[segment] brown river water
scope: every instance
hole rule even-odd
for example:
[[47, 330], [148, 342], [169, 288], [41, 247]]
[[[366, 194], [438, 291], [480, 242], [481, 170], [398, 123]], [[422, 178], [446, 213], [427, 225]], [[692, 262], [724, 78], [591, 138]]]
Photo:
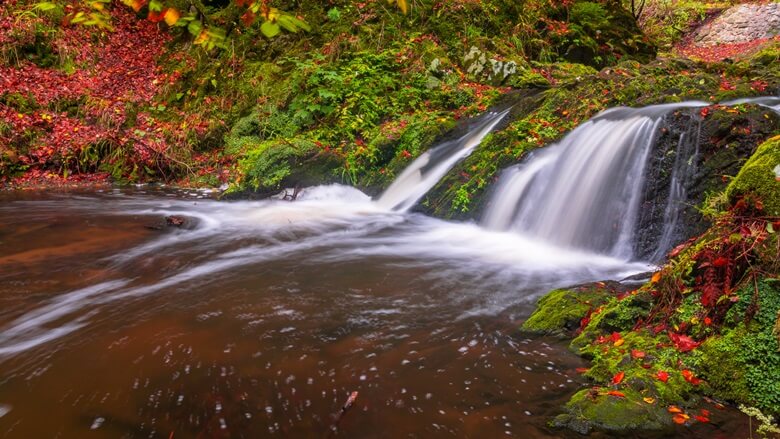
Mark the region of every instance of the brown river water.
[[[534, 301], [550, 288], [586, 281], [621, 277], [646, 269], [644, 265], [560, 250], [516, 235], [485, 231], [472, 224], [449, 223], [420, 215], [385, 212], [356, 190], [334, 186], [308, 190], [300, 201], [218, 202], [203, 192], [139, 189], [60, 193], [0, 192], [0, 438], [169, 438], [346, 437], [350, 438], [451, 437], [578, 437], [546, 426], [569, 396], [586, 384], [575, 370], [588, 364], [568, 351], [565, 342], [520, 334], [517, 327], [531, 313]], [[642, 437], [749, 437], [748, 421], [734, 409], [713, 412], [712, 423]], [[165, 225], [169, 214], [184, 218], [181, 228]], [[353, 406], [340, 413], [351, 392], [359, 392]]]

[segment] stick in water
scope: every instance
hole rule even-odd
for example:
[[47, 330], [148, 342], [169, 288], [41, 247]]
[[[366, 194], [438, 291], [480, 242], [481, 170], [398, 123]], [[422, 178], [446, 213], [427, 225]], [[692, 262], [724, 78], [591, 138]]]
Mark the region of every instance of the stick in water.
[[358, 396], [358, 391], [353, 391], [348, 398], [344, 404], [339, 412], [334, 416], [335, 420], [330, 429], [330, 434], [327, 436], [330, 437], [337, 432], [339, 423], [344, 415], [354, 404]]

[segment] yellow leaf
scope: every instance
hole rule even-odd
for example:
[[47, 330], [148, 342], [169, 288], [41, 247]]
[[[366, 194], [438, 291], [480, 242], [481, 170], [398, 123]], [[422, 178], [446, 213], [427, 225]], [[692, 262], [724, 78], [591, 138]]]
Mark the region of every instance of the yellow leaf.
[[406, 0], [397, 0], [397, 4], [398, 6], [404, 14], [407, 14], [408, 12], [408, 5]]
[[204, 44], [209, 38], [208, 33], [204, 30], [199, 33], [199, 34], [197, 38], [195, 39], [194, 44], [199, 45]]
[[179, 11], [174, 8], [168, 8], [164, 15], [164, 20], [168, 26], [172, 26], [176, 24], [178, 21], [180, 17], [180, 15]]
[[652, 284], [653, 283], [657, 283], [660, 280], [661, 276], [661, 271], [654, 273], [651, 279]]
[[645, 402], [648, 404], [653, 404], [655, 401], [655, 399], [651, 397], [644, 397], [643, 400]]
[[617, 347], [618, 347], [624, 344], [625, 340], [621, 338], [621, 339], [618, 340], [614, 342], [614, 346]]

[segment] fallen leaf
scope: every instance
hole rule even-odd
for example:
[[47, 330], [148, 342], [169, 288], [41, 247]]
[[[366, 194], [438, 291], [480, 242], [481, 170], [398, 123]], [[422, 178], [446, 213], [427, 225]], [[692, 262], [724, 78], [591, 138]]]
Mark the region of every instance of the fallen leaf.
[[683, 412], [679, 407], [672, 405], [667, 408], [667, 409], [669, 413], [673, 413], [673, 414], [677, 413], [678, 414]]
[[699, 385], [701, 383], [701, 379], [697, 378], [690, 370], [684, 369], [681, 372], [685, 380], [695, 386]]
[[639, 350], [633, 349], [632, 348], [631, 354], [632, 358], [637, 359], [645, 358], [646, 356], [645, 352]]
[[661, 276], [661, 272], [655, 272], [651, 278], [651, 282], [653, 283], [657, 283], [660, 280]]
[[674, 423], [679, 424], [685, 424], [690, 418], [689, 416], [682, 413], [677, 414], [672, 417]]
[[612, 383], [615, 384], [620, 384], [624, 378], [625, 374], [622, 370], [621, 372], [618, 372], [612, 379]]
[[665, 383], [668, 382], [669, 376], [669, 375], [667, 372], [663, 371], [658, 371], [656, 375], [656, 378]]
[[648, 404], [653, 404], [655, 401], [655, 399], [651, 397], [644, 397], [643, 400], [645, 402]]
[[612, 391], [608, 391], [607, 394], [608, 395], [621, 398], [625, 398], [625, 394], [622, 392], [614, 390], [610, 390]]

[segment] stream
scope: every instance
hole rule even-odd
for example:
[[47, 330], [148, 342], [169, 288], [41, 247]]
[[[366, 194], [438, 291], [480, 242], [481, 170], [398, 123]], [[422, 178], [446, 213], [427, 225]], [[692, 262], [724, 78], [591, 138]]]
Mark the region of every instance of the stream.
[[[355, 189], [334, 185], [305, 189], [297, 201], [216, 202], [208, 192], [163, 190], [148, 188], [83, 192], [0, 192], [0, 438], [55, 437], [556, 437], [576, 435], [547, 428], [547, 421], [584, 382], [576, 370], [588, 363], [568, 352], [565, 342], [519, 334], [519, 322], [530, 314], [535, 300], [551, 288], [607, 278], [617, 279], [649, 269], [647, 265], [581, 251], [561, 249], [518, 233], [486, 230], [474, 224], [447, 222], [418, 214], [389, 211]], [[677, 429], [685, 437], [747, 437], [747, 420], [734, 410], [714, 413], [712, 424]], [[339, 415], [351, 392], [359, 392], [353, 406]], [[180, 227], [165, 224], [166, 215], [185, 220]]]

